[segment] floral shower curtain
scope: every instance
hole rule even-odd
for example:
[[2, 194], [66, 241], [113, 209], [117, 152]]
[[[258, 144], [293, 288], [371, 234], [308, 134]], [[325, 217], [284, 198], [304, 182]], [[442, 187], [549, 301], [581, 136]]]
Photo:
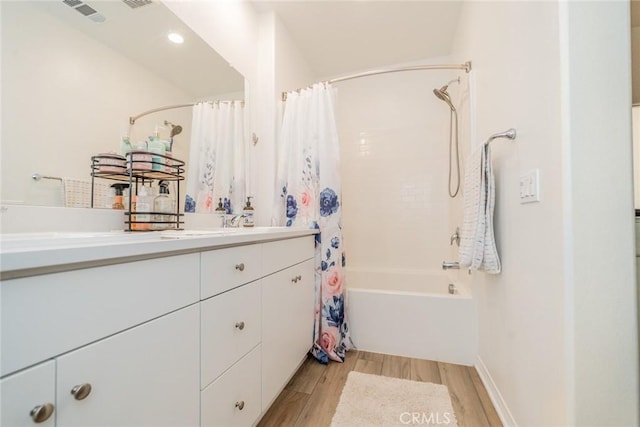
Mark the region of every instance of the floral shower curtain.
[[276, 196], [273, 225], [305, 226], [319, 229], [320, 233], [316, 235], [315, 320], [312, 353], [320, 362], [326, 363], [330, 360], [342, 362], [348, 349], [353, 347], [347, 323], [345, 306], [344, 245], [341, 220], [341, 184], [339, 170], [339, 144], [334, 111], [336, 90], [327, 84], [315, 84], [312, 88], [289, 93], [286, 101], [280, 141], [277, 176], [277, 184], [280, 194]]
[[244, 116], [242, 101], [221, 101], [219, 102], [205, 102], [194, 105], [193, 110], [190, 149], [188, 165], [185, 212], [210, 213], [217, 207], [218, 200], [221, 199], [228, 214], [242, 210], [245, 198], [245, 161]]

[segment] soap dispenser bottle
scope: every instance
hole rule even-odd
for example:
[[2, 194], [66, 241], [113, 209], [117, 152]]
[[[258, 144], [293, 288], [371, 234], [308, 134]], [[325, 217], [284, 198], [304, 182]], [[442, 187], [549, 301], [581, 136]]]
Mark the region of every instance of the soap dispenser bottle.
[[250, 196], [247, 199], [245, 207], [243, 209], [243, 214], [244, 218], [243, 223], [243, 227], [253, 227], [254, 225], [254, 209], [251, 205], [250, 199], [254, 197]]
[[110, 186], [115, 189], [115, 195], [114, 200], [112, 205], [112, 209], [124, 210], [125, 208], [123, 201], [123, 190], [129, 187], [129, 184], [117, 183]]
[[219, 198], [219, 200], [216, 210], [215, 208], [215, 213], [220, 219], [221, 217], [221, 225], [223, 228], [226, 227], [226, 210], [223, 205], [222, 198]]
[[135, 230], [150, 230], [151, 213], [153, 205], [153, 197], [151, 188], [142, 184], [136, 197], [134, 212], [136, 212], [135, 221], [131, 228]]
[[154, 200], [154, 228], [159, 230], [164, 229], [175, 228], [175, 224], [172, 221], [172, 215], [174, 212], [174, 206], [173, 201], [169, 195], [168, 181], [159, 181], [159, 194]]

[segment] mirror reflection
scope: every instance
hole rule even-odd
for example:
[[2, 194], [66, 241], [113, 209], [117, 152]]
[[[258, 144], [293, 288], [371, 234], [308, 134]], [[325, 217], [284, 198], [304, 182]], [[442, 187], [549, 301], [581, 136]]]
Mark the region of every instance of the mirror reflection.
[[[139, 118], [131, 126], [128, 119], [147, 111], [173, 105], [187, 105], [206, 100], [243, 100], [244, 78], [161, 3], [151, 2], [66, 0], [62, 1], [0, 1], [2, 30], [2, 125], [1, 187], [2, 203], [56, 206], [65, 206], [64, 182], [90, 181], [91, 155], [111, 152], [120, 153], [122, 137], [126, 135], [134, 145], [157, 133], [162, 140], [173, 139], [173, 156], [188, 161], [191, 133], [192, 107], [174, 108], [151, 113]], [[184, 42], [175, 44], [168, 39], [168, 33], [180, 34]], [[32, 179], [34, 174], [52, 178]]]

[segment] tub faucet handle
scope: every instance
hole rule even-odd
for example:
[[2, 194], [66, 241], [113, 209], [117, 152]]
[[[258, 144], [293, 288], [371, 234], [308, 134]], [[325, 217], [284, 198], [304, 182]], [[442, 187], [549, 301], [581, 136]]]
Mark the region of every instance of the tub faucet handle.
[[451, 235], [450, 240], [450, 245], [453, 245], [454, 241], [458, 247], [459, 245], [460, 247], [460, 232], [459, 227], [456, 227], [456, 228], [455, 232]]

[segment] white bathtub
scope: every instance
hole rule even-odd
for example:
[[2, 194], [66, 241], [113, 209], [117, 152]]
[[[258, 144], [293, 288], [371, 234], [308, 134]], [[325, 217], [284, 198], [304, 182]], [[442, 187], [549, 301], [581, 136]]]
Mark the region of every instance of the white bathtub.
[[469, 291], [456, 285], [457, 291], [452, 296], [448, 291], [450, 282], [445, 275], [412, 272], [347, 268], [346, 273], [348, 311], [352, 340], [359, 350], [467, 365], [474, 365], [477, 353], [476, 305]]

